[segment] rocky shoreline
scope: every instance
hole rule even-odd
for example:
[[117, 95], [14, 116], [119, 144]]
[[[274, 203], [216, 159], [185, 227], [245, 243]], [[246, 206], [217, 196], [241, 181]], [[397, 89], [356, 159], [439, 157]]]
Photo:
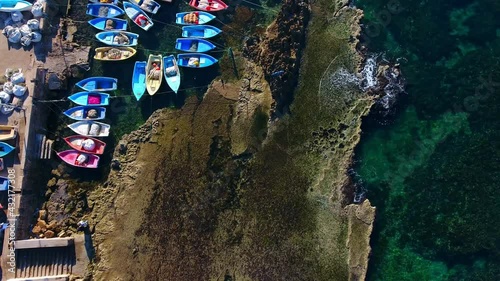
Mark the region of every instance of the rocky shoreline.
[[[347, 7], [343, 2], [334, 7], [333, 30], [346, 28], [347, 38], [335, 38], [339, 54], [330, 62], [315, 63], [305, 44], [313, 44], [319, 34], [307, 34], [325, 19], [323, 8], [330, 3], [320, 1], [310, 5], [302, 1], [286, 1], [276, 21], [272, 23], [263, 37], [252, 37], [246, 41], [244, 77], [234, 82], [213, 81], [202, 100], [190, 96], [180, 110], [166, 109], [158, 110], [136, 131], [124, 136], [114, 151], [112, 169], [106, 182], [97, 186], [82, 186], [68, 180], [62, 166], [53, 171], [54, 177], [49, 183], [47, 222], [57, 218], [73, 232], [78, 220], [85, 219], [90, 223], [97, 255], [91, 266], [91, 274], [95, 280], [152, 280], [160, 276], [166, 280], [251, 279], [292, 279], [297, 276], [325, 280], [337, 273], [336, 280], [364, 280], [370, 250], [369, 240], [376, 211], [366, 199], [361, 205], [351, 205], [354, 188], [346, 172], [351, 164], [353, 150], [359, 140], [361, 118], [368, 113], [377, 95], [349, 91], [341, 92], [333, 102], [324, 82], [340, 67], [359, 73], [363, 58], [356, 49], [361, 11]], [[315, 122], [300, 120], [315, 115], [304, 108], [307, 98], [300, 94], [310, 70], [316, 67], [323, 70], [322, 76], [310, 75], [319, 82], [316, 104], [320, 115]], [[297, 124], [304, 127], [304, 132], [292, 132]], [[284, 137], [297, 136], [297, 141], [283, 141]], [[322, 113], [335, 109], [339, 115]], [[291, 104], [291, 117], [284, 114]], [[325, 252], [315, 253], [313, 249], [318, 247]], [[269, 178], [274, 171], [281, 176]], [[52, 230], [45, 226], [43, 235]], [[298, 85], [299, 95], [293, 94]], [[283, 150], [282, 144], [291, 144]]]

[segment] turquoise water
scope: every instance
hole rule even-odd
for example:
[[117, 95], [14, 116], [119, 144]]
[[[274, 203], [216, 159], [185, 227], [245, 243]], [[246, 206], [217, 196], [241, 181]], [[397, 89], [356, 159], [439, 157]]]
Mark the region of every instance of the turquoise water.
[[355, 168], [368, 192], [368, 197], [378, 208], [376, 224], [372, 239], [373, 253], [370, 261], [368, 280], [500, 280], [500, 228], [498, 224], [500, 211], [498, 184], [500, 176], [500, 135], [498, 118], [500, 79], [500, 2], [492, 0], [474, 1], [372, 1], [364, 0], [356, 3], [365, 13], [365, 43], [372, 52], [384, 52], [387, 59], [401, 62], [403, 73], [407, 80], [407, 95], [400, 98], [388, 120], [375, 110], [363, 125], [364, 133], [356, 155], [357, 164]]

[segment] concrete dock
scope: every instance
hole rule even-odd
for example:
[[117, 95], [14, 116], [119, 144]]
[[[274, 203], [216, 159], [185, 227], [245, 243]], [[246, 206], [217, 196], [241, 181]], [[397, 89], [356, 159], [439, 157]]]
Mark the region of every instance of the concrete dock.
[[[2, 195], [4, 199], [4, 211], [7, 216], [9, 227], [5, 230], [1, 260], [2, 280], [69, 280], [71, 275], [83, 276], [89, 260], [86, 251], [85, 244], [87, 240], [82, 234], [69, 238], [59, 238], [24, 240], [28, 238], [34, 210], [41, 205], [38, 190], [31, 185], [35, 182], [40, 184], [27, 173], [35, 160], [40, 162], [40, 142], [46, 125], [46, 106], [33, 104], [33, 99], [44, 99], [45, 74], [50, 65], [68, 65], [58, 60], [65, 60], [64, 56], [57, 55], [52, 60], [45, 55], [35, 51], [45, 48], [39, 45], [26, 48], [11, 45], [5, 36], [0, 35], [0, 75], [4, 75], [6, 69], [22, 69], [25, 79], [27, 90], [22, 98], [14, 98], [16, 109], [10, 114], [6, 115], [0, 114], [0, 125], [11, 125], [17, 127], [17, 139], [8, 142], [17, 149], [4, 158], [4, 169], [0, 172], [0, 176], [8, 177], [11, 185], [9, 191]], [[52, 153], [49, 146], [47, 154]], [[50, 46], [52, 52], [57, 51]]]

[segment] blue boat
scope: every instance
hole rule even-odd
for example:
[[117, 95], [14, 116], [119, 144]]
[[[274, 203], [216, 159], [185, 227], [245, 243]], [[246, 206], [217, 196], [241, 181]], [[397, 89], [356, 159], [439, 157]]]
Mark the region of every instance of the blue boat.
[[178, 90], [180, 86], [181, 78], [180, 72], [175, 57], [172, 55], [168, 55], [170, 56], [165, 56], [161, 59], [163, 59], [163, 65], [164, 69], [163, 73], [169, 87], [177, 94]]
[[105, 106], [109, 105], [109, 94], [102, 93], [96, 92], [78, 92], [68, 97], [71, 101], [78, 105], [87, 106], [85, 105], [98, 106]]
[[179, 66], [187, 67], [192, 68], [202, 68], [210, 66], [218, 62], [218, 60], [211, 56], [206, 54], [200, 53], [188, 53], [184, 54], [178, 54], [177, 57], [177, 61]]
[[96, 17], [111, 18], [119, 17], [120, 16], [124, 14], [124, 10], [115, 5], [111, 4], [100, 3], [96, 3], [94, 4], [88, 4], [86, 14], [89, 15]]
[[123, 31], [102, 31], [104, 32], [100, 32], [95, 35], [98, 40], [103, 43], [107, 45], [114, 46], [136, 46], [138, 42], [138, 39], [139, 35], [134, 33]]
[[28, 2], [29, 1], [17, 0], [0, 0], [0, 12], [7, 12], [26, 11], [30, 11], [32, 7], [32, 3]]
[[108, 77], [91, 77], [82, 80], [76, 83], [76, 87], [77, 86], [86, 91], [92, 92], [95, 91], [99, 92], [106, 91], [113, 91], [117, 89], [117, 80], [116, 78]]
[[[197, 11], [193, 12], [187, 12], [177, 13], [176, 16], [176, 22], [177, 24], [186, 25], [203, 25], [209, 22], [214, 19], [215, 19], [215, 16], [207, 12], [200, 11]], [[189, 14], [196, 15], [197, 20], [195, 21], [185, 21], [184, 17]]]
[[0, 191], [7, 191], [9, 188], [9, 179], [6, 177], [0, 177]]
[[0, 158], [5, 156], [14, 150], [15, 148], [8, 144], [4, 142], [0, 142]]
[[147, 32], [154, 24], [152, 20], [147, 14], [147, 13], [140, 9], [138, 6], [127, 1], [124, 1], [123, 4], [125, 11], [126, 15], [138, 26]]
[[133, 93], [137, 100], [138, 102], [144, 94], [146, 90], [146, 65], [147, 65], [146, 61], [136, 61], [134, 67], [132, 81], [132, 85]]
[[186, 26], [182, 26], [182, 37], [199, 38], [211, 38], [221, 33], [222, 31], [220, 29], [210, 25], [190, 25]]
[[175, 48], [178, 50], [186, 52], [191, 52], [200, 53], [209, 51], [215, 49], [216, 46], [212, 43], [206, 40], [197, 38], [178, 38], [176, 41]]
[[80, 121], [81, 120], [101, 120], [105, 118], [105, 114], [106, 110], [104, 107], [84, 106], [77, 106], [72, 108], [71, 108], [63, 112], [66, 116], [74, 120]]
[[[95, 18], [93, 19], [88, 21], [89, 24], [97, 29], [104, 31], [107, 30], [127, 30], [127, 20], [118, 18]], [[113, 28], [107, 27], [106, 23], [113, 23], [112, 24], [107, 26], [113, 26], [111, 27]]]

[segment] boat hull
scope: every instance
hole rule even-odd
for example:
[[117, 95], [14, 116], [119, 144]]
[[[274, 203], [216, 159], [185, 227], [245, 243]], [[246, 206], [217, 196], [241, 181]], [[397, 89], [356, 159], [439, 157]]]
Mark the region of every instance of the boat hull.
[[[111, 46], [123, 46], [125, 47], [136, 46], [138, 42], [139, 35], [134, 33], [123, 31], [102, 31], [104, 32], [100, 32], [95, 35], [98, 40], [102, 43]], [[126, 36], [130, 42], [126, 44], [120, 44], [116, 42], [117, 35], [118, 36]]]
[[215, 12], [224, 10], [228, 8], [227, 4], [220, 0], [191, 0], [189, 3], [190, 6], [198, 10], [210, 12]]
[[76, 83], [77, 86], [86, 91], [92, 92], [93, 91], [113, 91], [117, 89], [117, 80], [116, 78], [108, 77], [91, 77], [84, 79]]
[[110, 125], [105, 123], [94, 121], [80, 121], [68, 125], [68, 127], [76, 133], [83, 136], [94, 137], [105, 137], [109, 136], [110, 130]]
[[78, 92], [68, 97], [69, 100], [78, 105], [87, 106], [87, 105], [94, 106], [105, 106], [109, 105], [109, 94], [107, 94], [96, 92]]
[[[183, 67], [194, 68], [202, 68], [211, 66], [218, 62], [218, 60], [209, 55], [201, 53], [190, 53], [186, 54], [178, 54], [177, 59], [178, 65]], [[189, 62], [191, 58], [196, 59], [198, 59], [198, 66], [190, 64]]]
[[90, 15], [95, 17], [112, 18], [118, 17], [124, 14], [124, 10], [123, 10], [117, 6], [112, 4], [106, 4], [97, 3], [93, 4], [88, 4], [87, 7], [87, 12], [86, 10], [87, 15]]
[[[151, 96], [157, 93], [161, 85], [163, 77], [162, 73], [163, 71], [162, 60], [162, 56], [160, 55], [154, 55], [150, 54], [148, 59], [146, 71], [146, 88], [148, 92]], [[152, 64], [156, 64], [157, 68], [154, 74], [153, 75], [152, 71], [155, 66]]]
[[[82, 152], [87, 153], [96, 154], [100, 155], [103, 154], [106, 146], [106, 143], [100, 140], [94, 138], [76, 135], [75, 136], [71, 136], [67, 137], [64, 138], [65, 142], [73, 149]], [[83, 145], [83, 141], [87, 140], [88, 139], [89, 139], [93, 141], [95, 145], [94, 149], [92, 150], [86, 150]]]
[[134, 70], [132, 80], [132, 87], [133, 93], [137, 100], [138, 102], [144, 94], [146, 90], [146, 68], [147, 62], [145, 61], [137, 61], [134, 66]]
[[4, 142], [0, 142], [0, 157], [3, 157], [7, 155], [12, 152], [15, 148], [12, 146]]
[[[177, 13], [176, 16], [176, 22], [177, 24], [186, 25], [203, 25], [209, 22], [215, 18], [215, 16], [209, 13], [200, 11], [196, 11], [194, 12], [187, 12]], [[186, 16], [188, 14], [193, 14], [197, 16], [198, 20], [194, 22], [186, 22], [184, 18], [185, 14]]]
[[17, 136], [17, 129], [15, 126], [1, 125], [0, 126], [0, 141], [3, 141], [13, 139]]
[[[89, 24], [95, 28], [102, 31], [111, 30], [123, 30], [123, 31], [127, 30], [128, 25], [126, 20], [117, 18], [95, 18], [93, 19], [88, 21]], [[107, 21], [110, 20], [113, 22], [114, 28], [112, 28], [106, 29], [106, 21]]]
[[213, 50], [216, 46], [212, 43], [206, 40], [197, 38], [178, 38], [176, 41], [175, 48], [178, 50], [186, 52], [193, 52], [198, 53], [207, 52]]
[[[85, 153], [80, 152], [76, 150], [65, 150], [67, 151], [58, 152], [57, 155], [65, 162], [70, 165], [75, 167], [88, 168], [97, 168], [100, 158], [97, 156], [93, 154]], [[84, 155], [87, 159], [88, 160], [84, 163], [78, 163], [77, 160], [80, 155]]]
[[188, 25], [182, 27], [182, 37], [189, 38], [187, 37], [194, 38], [205, 38], [205, 39], [214, 37], [223, 32], [219, 29], [215, 27], [208, 25]]
[[[99, 47], [94, 50], [96, 51], [95, 52], [94, 59], [102, 61], [120, 61], [128, 59], [132, 57], [136, 54], [137, 50], [131, 47]], [[120, 55], [119, 57], [115, 57], [109, 56], [109, 51], [110, 51], [115, 48]]]
[[[80, 121], [81, 120], [101, 120], [105, 118], [106, 108], [102, 107], [88, 106], [79, 106], [68, 109], [64, 113], [65, 115], [70, 118], [74, 120]], [[92, 110], [94, 110], [98, 113], [96, 117], [88, 117], [88, 113]]]
[[[167, 56], [163, 57], [163, 66], [164, 70], [163, 71], [165, 79], [170, 88], [177, 94], [178, 91], [180, 86], [181, 78], [180, 72], [175, 57], [172, 55]], [[175, 76], [172, 71], [173, 70], [175, 70]]]
[[3, 0], [1, 1], [0, 2], [0, 12], [13, 12], [20, 11], [18, 12], [26, 11], [30, 11], [32, 7], [32, 3], [26, 1], [20, 0], [13, 0], [11, 1], [7, 0]]
[[151, 18], [142, 10], [137, 6], [129, 2], [125, 1], [123, 3], [126, 15], [138, 26], [147, 32], [154, 24]]

